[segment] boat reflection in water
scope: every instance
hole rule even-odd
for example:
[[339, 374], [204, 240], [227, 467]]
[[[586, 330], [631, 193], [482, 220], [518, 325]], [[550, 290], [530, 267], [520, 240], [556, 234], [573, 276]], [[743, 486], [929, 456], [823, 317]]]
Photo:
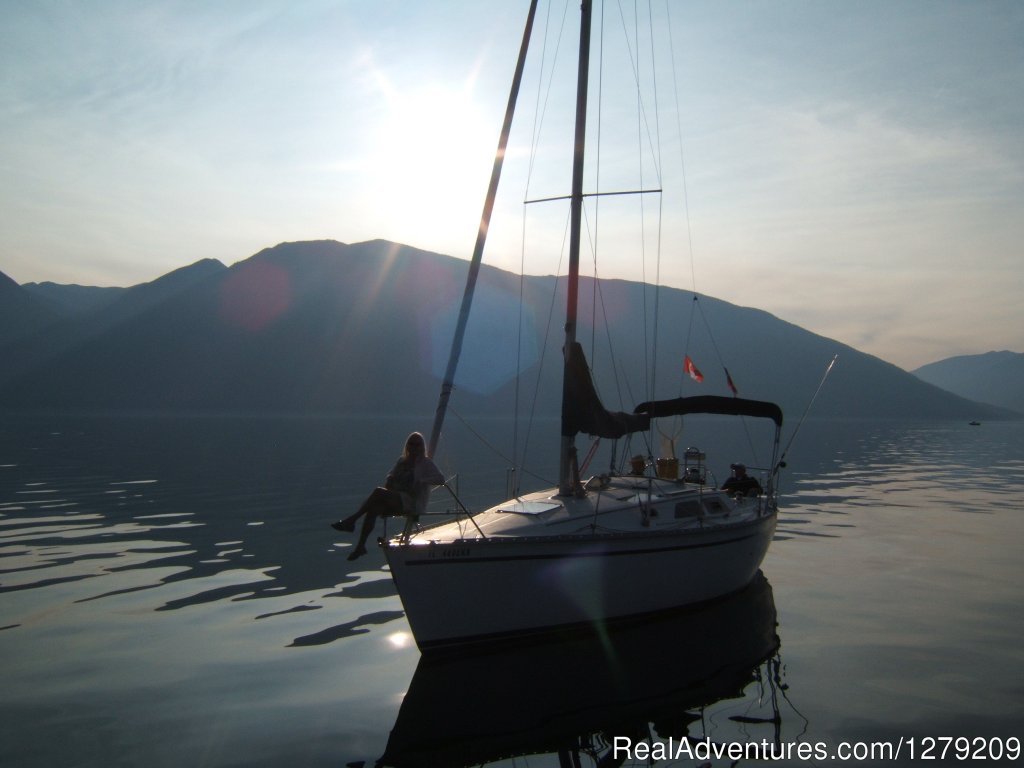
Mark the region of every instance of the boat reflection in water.
[[[737, 734], [706, 733], [702, 710], [717, 702], [742, 697], [747, 686], [759, 682], [761, 696], [771, 713], [745, 711], [741, 718], [715, 718], [716, 729], [743, 722], [747, 740], [777, 742], [780, 726], [777, 703], [779, 638], [772, 589], [761, 573], [740, 592], [707, 605], [594, 634], [552, 638], [542, 643], [440, 657], [424, 656], [419, 662], [379, 765], [393, 768], [470, 766], [526, 755], [558, 755], [558, 765], [578, 765], [582, 754], [600, 766], [621, 765], [627, 758], [623, 745], [686, 740], [736, 740]], [[765, 734], [749, 724], [767, 722]]]

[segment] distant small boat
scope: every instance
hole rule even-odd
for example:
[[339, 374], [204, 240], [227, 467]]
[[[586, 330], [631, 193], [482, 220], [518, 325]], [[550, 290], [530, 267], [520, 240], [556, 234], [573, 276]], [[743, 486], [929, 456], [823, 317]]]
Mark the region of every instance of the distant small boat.
[[981, 422], [977, 421], [972, 421], [968, 423], [970, 424], [968, 425], [975, 426], [980, 426]]

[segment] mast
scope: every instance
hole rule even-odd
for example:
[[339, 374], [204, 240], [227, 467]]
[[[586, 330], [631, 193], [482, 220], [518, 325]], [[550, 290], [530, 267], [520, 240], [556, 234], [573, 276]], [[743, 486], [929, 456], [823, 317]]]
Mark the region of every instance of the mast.
[[573, 164], [571, 193], [569, 262], [565, 332], [562, 407], [562, 429], [559, 480], [559, 495], [569, 495], [574, 493], [579, 481], [576, 461], [574, 435], [570, 434], [565, 415], [570, 372], [570, 351], [576, 339], [579, 272], [583, 195], [583, 178], [585, 145], [592, 9], [592, 0], [581, 0], [580, 36]]
[[531, 0], [530, 7], [507, 105], [504, 120], [494, 161], [489, 185], [479, 225], [478, 232], [446, 370], [427, 447], [427, 455], [433, 456], [439, 441], [452, 389], [463, 342], [496, 195], [523, 73], [537, 7], [537, 0]]

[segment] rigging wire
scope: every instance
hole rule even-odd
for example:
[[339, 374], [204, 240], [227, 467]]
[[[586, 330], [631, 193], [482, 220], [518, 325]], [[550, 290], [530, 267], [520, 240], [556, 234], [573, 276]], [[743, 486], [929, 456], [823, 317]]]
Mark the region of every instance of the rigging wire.
[[[552, 326], [552, 319], [555, 313], [558, 294], [558, 281], [554, 280], [552, 287], [547, 320], [544, 325], [545, 329], [544, 337], [541, 346], [541, 356], [537, 369], [537, 375], [534, 389], [533, 400], [527, 421], [527, 431], [521, 455], [521, 459], [517, 462], [513, 462], [513, 466], [521, 469], [525, 472], [525, 462], [540, 395], [542, 379]], [[565, 256], [569, 227], [569, 217], [567, 213], [563, 234], [563, 239], [558, 266], [556, 273], [560, 272], [561, 264]], [[516, 418], [517, 422], [519, 417], [517, 408]]]
[[[525, 184], [524, 188], [520, 243], [519, 296], [517, 371], [522, 371], [523, 308], [525, 303], [527, 223], [526, 208], [538, 153], [540, 138], [553, 88], [555, 65], [558, 59], [569, 10], [569, 0], [565, 1], [552, 55], [553, 63], [548, 71], [549, 38], [552, 25], [553, 3], [548, 4], [541, 47], [541, 54], [537, 76], [537, 86]], [[519, 453], [520, 397], [520, 375], [515, 376], [515, 386], [513, 418], [512, 461], [508, 462], [515, 469], [523, 470], [539, 394], [541, 375], [543, 370], [554, 307], [553, 298], [541, 351], [533, 402], [529, 414], [522, 453]], [[513, 495], [519, 495], [518, 480]], [[514, 457], [523, 455], [523, 460], [517, 462]], [[545, 75], [548, 83], [545, 88]], [[516, 478], [521, 475], [517, 471]]]
[[[659, 195], [658, 201], [656, 245], [656, 278], [654, 320], [654, 338], [652, 351], [651, 396], [655, 397], [658, 339], [660, 315], [660, 296], [664, 195]], [[654, 58], [654, 49], [653, 14], [650, 4], [648, 4], [648, 33], [650, 41], [652, 96], [654, 103], [655, 142], [650, 146], [655, 159], [655, 169], [660, 188], [662, 185], [662, 147], [660, 113], [660, 103], [658, 97], [657, 67]], [[675, 435], [668, 438], [670, 442], [670, 456], [675, 456], [674, 445]]]
[[[680, 168], [681, 189], [683, 201], [683, 213], [686, 230], [686, 245], [689, 258], [691, 288], [693, 296], [690, 309], [684, 346], [684, 355], [689, 355], [698, 316], [708, 337], [718, 365], [724, 372], [727, 385], [735, 397], [738, 393], [703, 306], [697, 289], [696, 270], [696, 257], [689, 200], [688, 179], [685, 144], [685, 136], [682, 123], [682, 108], [680, 100], [678, 53], [673, 32], [671, 12], [671, 1], [665, 0], [666, 24], [671, 66], [672, 81], [675, 104], [676, 134], [678, 145], [678, 160]], [[750, 451], [755, 458], [755, 463], [761, 463], [757, 456], [758, 452], [746, 419], [741, 419]], [[686, 372], [681, 372], [679, 390], [681, 395], [686, 376]]]
[[[516, 462], [487, 440], [481, 433], [474, 429], [458, 410], [450, 406], [449, 409], [466, 429], [481, 443], [496, 456], [510, 465], [516, 467], [517, 471], [527, 474], [546, 485], [554, 485], [550, 478], [546, 478], [522, 466], [516, 466]], [[513, 495], [518, 496], [518, 491]]]
[[[646, 379], [645, 389], [651, 398], [655, 397], [658, 361], [657, 354], [660, 315], [662, 246], [664, 198], [661, 192], [662, 149], [657, 78], [654, 57], [654, 15], [648, 1], [646, 17], [646, 36], [649, 42], [652, 101], [654, 113], [653, 128], [645, 98], [640, 62], [642, 20], [638, 2], [633, 2], [632, 24], [627, 19], [622, 2], [618, 3], [619, 19], [634, 81], [636, 97], [636, 142], [641, 194], [639, 202], [641, 285], [641, 296], [643, 323], [643, 369]], [[645, 180], [648, 171], [646, 146], [653, 164], [653, 173], [658, 182], [658, 202], [654, 213], [656, 221], [654, 235], [654, 281], [653, 308], [649, 303], [647, 272], [649, 256], [648, 249], [648, 210], [642, 194], [646, 187]], [[622, 402], [621, 369], [616, 363], [597, 265], [595, 245], [594, 272], [594, 300], [593, 313], [595, 330], [599, 301], [602, 308], [609, 348], [612, 358], [611, 365], [620, 403]], [[601, 29], [601, 77], [604, 71], [604, 19], [602, 6]], [[598, 174], [600, 174], [600, 128], [603, 122], [598, 120]], [[596, 340], [592, 340], [591, 366], [596, 365]], [[595, 195], [618, 193], [602, 193], [599, 185]]]
[[691, 287], [695, 295], [697, 291], [695, 268], [695, 254], [694, 250], [688, 198], [688, 191], [684, 137], [681, 119], [682, 111], [679, 100], [680, 89], [677, 77], [676, 50], [672, 33], [671, 8], [671, 3], [666, 0], [665, 5], [672, 77], [675, 102], [676, 127], [679, 146], [683, 200], [683, 209], [686, 226], [688, 252], [690, 257]]
[[[673, 34], [673, 27], [671, 17], [671, 2], [665, 1], [666, 24], [670, 57], [674, 100], [675, 104], [676, 133], [678, 144], [681, 183], [683, 199], [683, 213], [686, 226], [687, 248], [693, 297], [691, 304], [685, 342], [683, 350], [685, 355], [689, 355], [696, 310], [700, 310], [704, 323], [720, 361], [721, 357], [698, 299], [695, 264], [696, 262], [689, 202], [684, 134], [681, 117], [682, 109], [679, 98], [680, 88], [678, 77], [677, 51]], [[681, 395], [685, 373], [681, 373], [679, 390]]]
[[[553, 91], [552, 85], [555, 72], [555, 65], [551, 65], [546, 88], [543, 84], [548, 53], [549, 45], [548, 35], [551, 28], [552, 4], [549, 6], [544, 28], [544, 37], [541, 46], [541, 58], [539, 66], [537, 95], [534, 111], [534, 121], [530, 145], [525, 198], [528, 197], [528, 192], [537, 158], [537, 151], [550, 97]], [[557, 61], [560, 53], [563, 33], [566, 27], [566, 22], [570, 3], [566, 0], [563, 9], [562, 18], [558, 28], [558, 36], [555, 42], [552, 58]]]
[[[657, 347], [660, 315], [664, 196], [661, 192], [663, 153], [657, 70], [654, 59], [655, 22], [650, 0], [646, 4], [646, 25], [636, 0], [632, 4], [632, 23], [627, 23], [627, 13], [621, 0], [618, 4], [619, 16], [636, 88], [636, 135], [640, 182], [639, 188], [640, 258], [642, 275], [643, 353], [646, 383], [644, 387], [654, 398], [658, 368]], [[554, 2], [549, 5], [546, 14], [526, 183], [523, 203], [538, 202], [529, 199], [539, 156], [540, 138], [554, 91], [553, 83], [571, 2], [565, 0], [559, 26]], [[698, 311], [721, 364], [722, 357], [701, 304], [697, 301], [693, 236], [690, 217], [676, 55], [668, 0], [665, 9], [675, 103], [687, 244], [694, 295], [686, 337], [686, 350], [690, 345]], [[593, 222], [583, 206], [593, 263], [590, 358], [594, 367], [597, 354], [597, 325], [599, 316], [603, 320], [617, 395], [622, 403], [623, 377], [629, 391], [629, 380], [624, 368], [616, 363], [608, 315], [598, 264], [600, 199], [593, 200]], [[512, 449], [513, 465], [521, 467], [525, 460], [535, 419], [558, 285], [556, 280], [538, 368], [536, 385], [524, 428], [522, 414], [527, 405], [523, 400], [528, 395], [520, 376], [516, 376]], [[606, 21], [604, 3], [601, 7], [598, 76], [596, 167], [597, 189], [590, 196], [598, 198], [603, 194], [630, 194], [601, 192], [602, 140], [606, 54]], [[517, 370], [522, 371], [526, 292], [527, 218], [524, 206], [521, 239], [518, 333], [517, 340]], [[652, 93], [649, 102], [642, 87], [640, 41], [650, 44], [650, 73]], [[648, 286], [648, 239], [655, 243], [653, 299]], [[658, 191], [658, 205], [650, 211], [642, 196], [644, 191]], [[652, 172], [658, 180], [658, 190], [645, 190], [644, 178]], [[648, 238], [649, 214], [658, 218]], [[645, 441], [650, 452], [654, 431]], [[659, 424], [657, 430], [667, 437]]]
[[[693, 306], [697, 308], [714, 351], [719, 365], [725, 372], [735, 397], [736, 391], [732, 384], [732, 380], [725, 365], [725, 361], [712, 332], [711, 325], [704, 312], [703, 303], [699, 301], [698, 295], [694, 292], [693, 302]], [[760, 464], [757, 447], [750, 430], [748, 422], [746, 418], [741, 416], [740, 418], [751, 454], [754, 458], [754, 464]]]
[[[622, 3], [618, 2], [618, 7], [623, 33], [623, 40], [627, 50], [636, 92], [637, 116], [637, 149], [642, 189], [643, 169], [643, 133], [644, 115], [638, 61], [639, 39], [639, 27], [636, 1], [633, 5], [633, 29], [634, 39], [631, 44]], [[650, 313], [648, 308], [647, 273], [647, 263], [643, 223], [645, 219], [644, 214], [643, 197], [640, 197], [641, 238], [640, 247], [641, 282], [643, 287], [641, 293], [642, 299], [644, 372], [647, 379], [645, 390], [653, 400], [653, 364], [650, 358], [656, 339], [656, 319], [652, 335], [654, 340], [648, 336], [648, 320]], [[657, 290], [655, 290], [655, 307], [657, 307]]]
[[[646, 24], [651, 58], [650, 65], [654, 123], [653, 133], [645, 102], [640, 63], [640, 32], [643, 26], [638, 2], [633, 3], [632, 24], [627, 19], [621, 0], [618, 5], [620, 23], [634, 81], [636, 96], [636, 142], [641, 191], [645, 188], [644, 178], [647, 172], [645, 145], [653, 162], [653, 172], [658, 181], [659, 197], [655, 216], [656, 222], [655, 230], [653, 307], [649, 303], [648, 258], [647, 207], [642, 195], [639, 201], [641, 287], [641, 300], [643, 323], [643, 369], [646, 381], [645, 388], [650, 398], [655, 398], [658, 360], [657, 355], [660, 313], [662, 243], [664, 198], [661, 192], [662, 151], [657, 80], [654, 58], [654, 17], [649, 1], [647, 5]], [[613, 363], [613, 369], [621, 400], [619, 368]]]
[[[643, 191], [646, 187], [645, 178], [650, 168], [657, 180], [658, 203], [655, 210], [653, 306], [649, 304], [649, 295], [647, 273], [649, 256], [648, 249], [648, 210], [642, 193], [639, 202], [641, 287], [641, 296], [643, 323], [643, 369], [646, 379], [645, 389], [651, 398], [655, 397], [658, 364], [657, 349], [660, 324], [661, 274], [664, 197], [661, 192], [662, 172], [662, 148], [658, 93], [657, 70], [654, 59], [654, 15], [649, 1], [646, 16], [646, 36], [650, 53], [650, 88], [654, 114], [653, 125], [645, 99], [644, 78], [641, 74], [641, 31], [644, 27], [638, 3], [634, 0], [632, 7], [632, 24], [627, 20], [622, 1], [618, 3], [619, 19], [634, 81], [636, 97], [636, 144], [640, 177], [639, 189]], [[600, 281], [595, 257], [594, 277], [595, 281], [595, 319], [597, 308], [597, 296], [601, 297], [609, 349], [612, 355], [612, 368], [620, 403], [622, 402], [621, 369], [616, 363], [603, 296], [600, 292]], [[602, 5], [602, 72], [604, 67], [604, 18]], [[649, 450], [653, 440], [653, 424], [651, 434], [644, 440]], [[648, 158], [653, 161], [652, 169], [647, 165]], [[591, 360], [596, 362], [592, 353]]]
[[[590, 361], [592, 367], [596, 362], [596, 355], [598, 276], [598, 229], [600, 202], [600, 196], [594, 199], [594, 218], [593, 233], [590, 232], [590, 221], [586, 214], [586, 206], [582, 205], [582, 212], [587, 225], [588, 236], [590, 243], [594, 278], [592, 288], [591, 327], [591, 344]], [[600, 182], [602, 165], [601, 158], [603, 121], [600, 117], [603, 113], [605, 36], [604, 31], [604, 3], [600, 5], [598, 69], [597, 127], [596, 146], [595, 190], [599, 192], [601, 188]]]
[[837, 361], [838, 357], [838, 353], [836, 353], [828, 365], [814, 393], [808, 403], [789, 440], [783, 450], [779, 461], [778, 466], [785, 466], [785, 457], [810, 410], [814, 402], [818, 396]]

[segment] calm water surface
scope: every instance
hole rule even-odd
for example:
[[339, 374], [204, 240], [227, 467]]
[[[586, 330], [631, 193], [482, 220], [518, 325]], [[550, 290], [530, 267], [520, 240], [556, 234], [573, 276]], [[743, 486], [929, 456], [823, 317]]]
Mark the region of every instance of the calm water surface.
[[[468, 764], [514, 753], [532, 739], [538, 751], [557, 752], [568, 732], [584, 738], [584, 764], [595, 764], [612, 734], [709, 735], [717, 741], [773, 739], [827, 743], [949, 736], [1024, 737], [1024, 565], [1024, 423], [807, 423], [790, 451], [778, 535], [763, 566], [765, 580], [734, 601], [613, 635], [610, 646], [576, 640], [484, 658], [421, 664], [380, 553], [347, 563], [348, 540], [326, 526], [354, 506], [387, 469], [410, 424], [390, 419], [6, 418], [0, 425], [0, 762], [6, 766], [373, 765], [386, 751], [389, 764], [418, 764], [402, 749], [419, 748], [420, 765], [443, 765], [441, 753]], [[460, 492], [470, 504], [496, 500], [505, 487], [503, 463], [485, 472], [486, 449], [455, 429], [440, 464], [460, 471]], [[733, 445], [710, 457], [720, 475], [739, 450]], [[507, 760], [505, 765], [559, 765], [551, 755]], [[450, 503], [435, 493], [434, 509]]]

